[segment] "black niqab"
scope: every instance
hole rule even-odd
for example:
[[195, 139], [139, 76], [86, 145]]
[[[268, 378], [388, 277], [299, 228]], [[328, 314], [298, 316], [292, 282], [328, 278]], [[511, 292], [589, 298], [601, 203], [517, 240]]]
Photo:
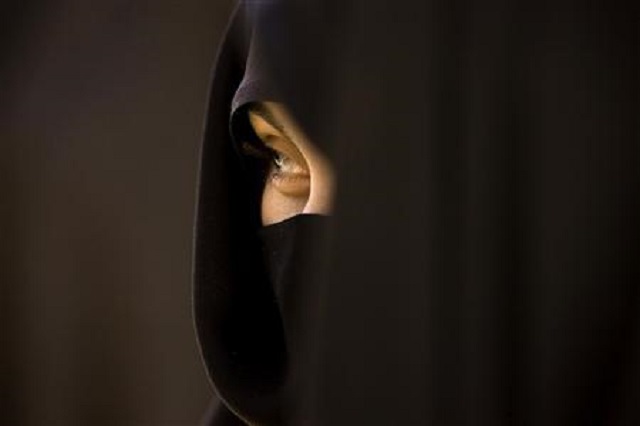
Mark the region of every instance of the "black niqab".
[[283, 424], [290, 417], [289, 396], [297, 382], [293, 359], [298, 351], [299, 331], [306, 315], [303, 307], [317, 298], [307, 295], [315, 279], [304, 275], [319, 268], [314, 266], [319, 240], [314, 236], [321, 235], [325, 218], [310, 214], [300, 215], [270, 226], [261, 227], [259, 206], [262, 184], [259, 167], [252, 167], [251, 159], [241, 154], [240, 145], [250, 131], [245, 108], [253, 102], [282, 100], [264, 63], [262, 45], [274, 37], [271, 33], [281, 25], [277, 16], [278, 5], [274, 2], [245, 2], [237, 9], [219, 54], [211, 89], [211, 99], [202, 156], [197, 224], [194, 297], [195, 317], [203, 356], [218, 396], [205, 421], [216, 425], [239, 424], [243, 421], [262, 424]]

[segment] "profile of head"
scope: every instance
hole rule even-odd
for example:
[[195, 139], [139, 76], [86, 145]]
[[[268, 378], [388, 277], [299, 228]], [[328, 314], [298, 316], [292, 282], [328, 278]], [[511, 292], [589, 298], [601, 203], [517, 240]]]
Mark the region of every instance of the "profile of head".
[[333, 209], [337, 179], [334, 166], [323, 148], [328, 145], [312, 139], [299, 118], [308, 117], [293, 108], [271, 78], [273, 58], [264, 58], [264, 42], [274, 43], [273, 38], [265, 38], [278, 24], [272, 17], [274, 2], [241, 2], [241, 4], [219, 59], [213, 80], [209, 112], [201, 165], [196, 248], [194, 296], [196, 324], [205, 363], [220, 400], [224, 402], [220, 412], [232, 411], [248, 423], [281, 424], [285, 392], [291, 392], [291, 367], [299, 358], [296, 352], [301, 346], [298, 328], [305, 320], [306, 311], [300, 309], [319, 271], [314, 256]]

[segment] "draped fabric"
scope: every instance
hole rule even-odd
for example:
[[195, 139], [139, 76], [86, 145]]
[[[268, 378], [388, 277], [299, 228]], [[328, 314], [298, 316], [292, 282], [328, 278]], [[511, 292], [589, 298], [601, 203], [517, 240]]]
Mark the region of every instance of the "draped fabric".
[[[241, 78], [246, 57], [226, 45], [221, 51], [213, 85], [203, 156], [196, 249], [196, 311], [204, 357], [221, 399], [242, 419], [269, 424], [342, 425], [631, 425], [640, 423], [640, 226], [638, 6], [620, 2], [526, 1], [416, 1], [284, 0], [278, 14], [282, 22], [264, 38], [264, 58], [284, 101], [313, 140], [334, 162], [339, 180], [335, 210], [324, 231], [313, 234], [309, 256], [320, 256], [295, 284], [305, 287], [305, 296], [291, 302], [298, 312], [295, 337], [282, 331], [282, 312], [265, 302], [264, 276], [251, 276], [240, 266], [260, 263], [243, 219], [242, 190], [227, 147], [229, 105]], [[230, 369], [230, 341], [248, 355]]]

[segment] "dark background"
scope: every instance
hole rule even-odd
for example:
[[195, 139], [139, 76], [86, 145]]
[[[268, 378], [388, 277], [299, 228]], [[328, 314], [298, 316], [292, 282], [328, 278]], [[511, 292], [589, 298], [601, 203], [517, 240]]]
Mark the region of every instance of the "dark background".
[[232, 4], [232, 0], [100, 0], [3, 1], [0, 29], [0, 275], [0, 425], [196, 425], [211, 394], [198, 354], [191, 316], [191, 240], [198, 155], [209, 74]]

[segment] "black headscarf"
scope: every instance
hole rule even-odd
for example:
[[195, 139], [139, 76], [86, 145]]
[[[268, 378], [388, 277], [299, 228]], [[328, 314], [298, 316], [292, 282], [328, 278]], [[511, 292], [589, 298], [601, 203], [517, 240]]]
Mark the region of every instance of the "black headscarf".
[[324, 218], [306, 213], [265, 228], [260, 224], [259, 207], [263, 181], [257, 161], [242, 155], [240, 146], [251, 133], [245, 110], [254, 102], [281, 101], [281, 92], [265, 63], [264, 46], [279, 39], [278, 29], [282, 27], [279, 5], [276, 1], [241, 2], [235, 13], [218, 56], [212, 87], [202, 158], [196, 236], [195, 284], [194, 291], [195, 318], [203, 356], [218, 396], [205, 422], [216, 425], [237, 424], [243, 421], [261, 424], [284, 424], [291, 416], [291, 396], [299, 382], [294, 371], [301, 324], [305, 322], [305, 310], [298, 308], [317, 298], [308, 295], [315, 278], [303, 275], [318, 268], [311, 265], [317, 255]]
[[298, 314], [292, 333], [267, 277], [262, 241], [246, 216], [252, 211], [236, 182], [242, 182], [242, 166], [234, 156], [228, 125], [231, 102], [243, 76], [247, 53], [228, 41], [221, 50], [214, 80], [203, 157], [196, 245], [196, 318], [204, 357], [219, 395], [234, 412], [256, 422], [319, 425], [531, 425], [640, 424], [640, 241], [638, 6], [614, 2], [532, 1], [416, 1], [284, 0], [277, 15], [280, 22], [262, 49], [274, 86], [308, 134], [333, 159], [338, 175], [338, 197], [327, 231], [304, 238], [306, 248], [288, 250], [301, 256], [293, 282], [304, 282], [303, 296], [290, 299]]

